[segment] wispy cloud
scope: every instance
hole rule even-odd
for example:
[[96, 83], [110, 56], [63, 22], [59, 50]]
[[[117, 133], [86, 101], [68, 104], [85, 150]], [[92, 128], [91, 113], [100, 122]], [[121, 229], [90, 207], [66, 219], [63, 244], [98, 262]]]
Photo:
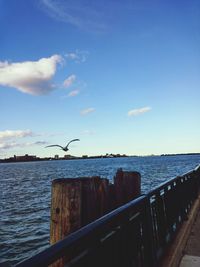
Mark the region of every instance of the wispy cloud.
[[16, 148], [22, 148], [36, 146], [44, 146], [48, 144], [48, 142], [43, 140], [31, 141], [25, 142], [24, 140], [38, 137], [42, 138], [42, 136], [48, 137], [61, 135], [65, 133], [34, 133], [33, 131], [29, 130], [6, 130], [4, 131], [0, 131], [0, 151], [3, 151]]
[[[141, 22], [138, 19], [138, 14], [143, 15], [144, 10], [150, 11], [155, 8], [162, 5], [155, 1], [148, 1], [144, 0], [140, 1], [126, 0], [127, 1], [115, 0], [104, 0], [98, 1], [84, 0], [40, 0], [39, 4], [40, 9], [46, 13], [47, 15], [55, 20], [63, 22], [82, 30], [88, 32], [97, 33], [105, 33], [109, 32], [111, 28], [118, 26], [119, 21], [127, 20], [127, 18], [131, 15], [134, 20], [133, 25], [136, 25]], [[137, 33], [133, 26], [133, 33]]]
[[142, 108], [130, 110], [128, 113], [128, 116], [137, 116], [147, 112], [151, 110], [151, 107], [144, 107]]
[[48, 144], [48, 142], [44, 141], [37, 141], [29, 144], [34, 145], [44, 145]]
[[105, 16], [105, 3], [102, 4], [101, 1], [92, 2], [76, 0], [72, 1], [68, 0], [62, 1], [64, 0], [41, 0], [41, 6], [44, 11], [51, 17], [55, 19], [72, 25], [78, 28], [94, 32], [104, 32], [108, 26], [105, 22], [109, 17], [107, 13]]
[[6, 130], [4, 131], [0, 131], [0, 141], [3, 140], [13, 139], [27, 137], [34, 136], [34, 133], [30, 130]]
[[69, 91], [68, 97], [73, 97], [77, 96], [80, 92], [79, 90], [74, 90], [70, 92]]
[[50, 133], [45, 132], [37, 134], [37, 136], [53, 137], [62, 136], [67, 134], [64, 132], [58, 132]]
[[85, 135], [94, 135], [95, 133], [95, 131], [91, 130], [84, 130], [83, 133]]
[[71, 75], [67, 78], [64, 80], [63, 85], [66, 89], [67, 88], [71, 86], [75, 81], [76, 80], [76, 76], [73, 74]]
[[48, 58], [42, 58], [37, 61], [28, 61], [15, 63], [3, 62], [0, 61], [0, 85], [6, 86], [8, 87], [12, 87], [24, 93], [35, 95], [44, 95], [50, 92], [55, 88], [52, 82], [52, 79], [56, 72], [57, 64], [62, 62], [63, 58], [59, 55], [54, 55]]
[[74, 61], [76, 63], [81, 63], [85, 62], [89, 54], [89, 52], [88, 51], [84, 51], [76, 50], [77, 51], [65, 54], [66, 59]]
[[6, 142], [4, 143], [0, 143], [0, 150], [5, 150], [13, 148], [20, 147], [21, 145], [21, 144], [14, 142], [8, 142], [10, 143]]
[[95, 109], [91, 107], [92, 108], [88, 108], [81, 111], [81, 115], [84, 115], [82, 116], [87, 115], [95, 111]]
[[46, 141], [39, 141], [35, 142], [30, 142], [22, 143], [12, 142], [8, 142], [0, 143], [0, 150], [6, 150], [16, 148], [21, 148], [33, 146], [38, 145], [43, 145], [41, 146], [48, 144]]

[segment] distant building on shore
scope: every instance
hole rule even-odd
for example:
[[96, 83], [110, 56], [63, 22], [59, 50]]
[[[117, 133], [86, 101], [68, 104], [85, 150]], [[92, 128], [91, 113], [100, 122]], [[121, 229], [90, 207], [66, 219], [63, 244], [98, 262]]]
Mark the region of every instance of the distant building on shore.
[[18, 156], [14, 155], [13, 157], [2, 159], [0, 159], [0, 163], [18, 162], [22, 162], [39, 161], [57, 160], [63, 160], [80, 159], [89, 159], [106, 158], [123, 157], [127, 157], [127, 155], [123, 154], [110, 154], [108, 153], [104, 155], [89, 156], [85, 154], [80, 157], [69, 155], [71, 154], [64, 155], [64, 157], [61, 157], [58, 155], [57, 154], [52, 157], [47, 157], [41, 158], [34, 155], [30, 155], [26, 154], [22, 156]]
[[23, 162], [32, 161], [36, 161], [40, 159], [36, 157], [38, 156], [32, 155], [30, 155], [26, 154], [22, 156], [18, 156], [14, 155], [13, 157], [7, 158], [2, 161], [7, 162]]

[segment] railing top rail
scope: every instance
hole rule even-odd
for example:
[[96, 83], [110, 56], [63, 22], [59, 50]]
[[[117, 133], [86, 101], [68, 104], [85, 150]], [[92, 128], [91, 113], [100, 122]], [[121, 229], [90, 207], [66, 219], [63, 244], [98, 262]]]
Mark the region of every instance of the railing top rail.
[[97, 233], [101, 234], [104, 230], [108, 229], [111, 225], [116, 223], [118, 218], [125, 216], [130, 210], [135, 212], [140, 211], [147, 197], [143, 195], [114, 210], [109, 213], [85, 226], [73, 233], [67, 236], [67, 237], [34, 256], [29, 259], [23, 261], [15, 266], [17, 267], [30, 266], [28, 267], [35, 266], [45, 266], [50, 264], [61, 257], [64, 251], [68, 250], [73, 249], [73, 245], [77, 242], [81, 242], [85, 239], [92, 240], [93, 232], [98, 237]]
[[160, 191], [165, 188], [169, 185], [171, 185], [171, 184], [179, 179], [181, 178], [179, 177], [182, 177], [190, 175], [195, 172], [199, 170], [200, 170], [200, 165], [199, 165], [193, 170], [191, 170], [185, 173], [183, 173], [183, 174], [170, 179], [167, 181], [162, 183], [158, 186], [157, 186], [151, 190], [147, 193], [147, 196], [151, 196], [155, 194], [156, 192]]
[[196, 171], [200, 171], [200, 163], [199, 166], [198, 164], [194, 170]]

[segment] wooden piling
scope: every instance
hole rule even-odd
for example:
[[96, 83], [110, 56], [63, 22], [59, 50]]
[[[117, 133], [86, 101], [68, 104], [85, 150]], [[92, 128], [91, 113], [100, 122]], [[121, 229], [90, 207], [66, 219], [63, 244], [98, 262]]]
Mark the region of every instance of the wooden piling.
[[[62, 239], [69, 234], [74, 231], [81, 227], [81, 200], [82, 196], [81, 193], [81, 189], [82, 185], [79, 179], [57, 179], [52, 182], [52, 189], [51, 212], [50, 235], [50, 244], [53, 244]], [[64, 257], [50, 266], [52, 267], [63, 267], [65, 262]]]
[[120, 206], [141, 195], [141, 176], [139, 172], [135, 172], [123, 171], [122, 169], [118, 169], [118, 170], [114, 178], [115, 197], [116, 199], [116, 206]]
[[105, 214], [108, 209], [107, 206], [108, 200], [107, 202], [108, 194], [108, 186], [109, 182], [108, 179], [102, 179], [98, 176], [96, 177], [87, 178], [83, 178], [81, 179], [82, 185], [82, 201], [81, 205], [82, 209], [81, 218], [81, 226], [83, 226], [91, 222]]
[[[99, 176], [78, 178], [57, 179], [52, 182], [51, 220], [50, 229], [50, 243], [53, 244], [57, 242], [76, 230], [102, 216], [111, 210], [127, 202], [140, 195], [140, 187], [141, 177], [138, 172], [124, 172], [119, 168], [114, 179], [114, 184], [109, 184], [109, 180], [105, 178], [100, 178]], [[67, 259], [62, 258], [50, 266], [52, 267], [63, 267]]]
[[[109, 183], [108, 179], [102, 179], [98, 177], [83, 178], [65, 179], [57, 179], [53, 181], [52, 186], [51, 216], [50, 233], [50, 244], [54, 244], [76, 230], [100, 217], [106, 213], [109, 209], [108, 204], [108, 187]], [[66, 259], [62, 259], [50, 266], [53, 267], [60, 267], [64, 266]]]

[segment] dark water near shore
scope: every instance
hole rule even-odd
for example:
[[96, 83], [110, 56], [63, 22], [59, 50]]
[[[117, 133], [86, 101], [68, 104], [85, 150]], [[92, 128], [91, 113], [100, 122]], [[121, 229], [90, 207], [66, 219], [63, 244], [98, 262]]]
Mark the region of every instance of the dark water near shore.
[[60, 161], [33, 162], [0, 164], [0, 266], [13, 266], [20, 261], [37, 253], [50, 245], [49, 244], [50, 199], [51, 197], [51, 181], [56, 178], [70, 178], [82, 176], [89, 176], [98, 175], [112, 179], [117, 169], [122, 168], [125, 170], [139, 171], [142, 176], [142, 190], [144, 193], [163, 182], [169, 179], [193, 169], [200, 164], [200, 155], [185, 155], [183, 156], [168, 156], [160, 157], [156, 156], [148, 157], [139, 157], [119, 158], [97, 159]]

